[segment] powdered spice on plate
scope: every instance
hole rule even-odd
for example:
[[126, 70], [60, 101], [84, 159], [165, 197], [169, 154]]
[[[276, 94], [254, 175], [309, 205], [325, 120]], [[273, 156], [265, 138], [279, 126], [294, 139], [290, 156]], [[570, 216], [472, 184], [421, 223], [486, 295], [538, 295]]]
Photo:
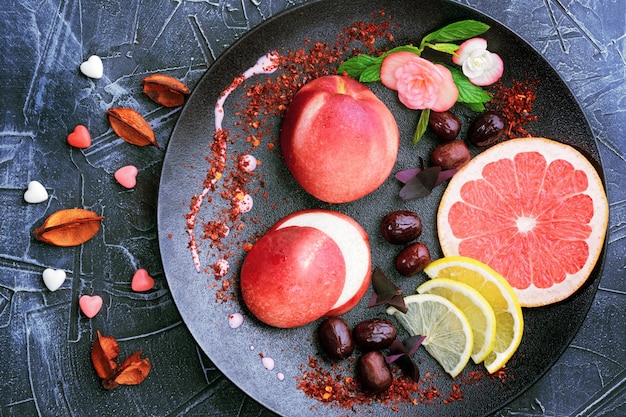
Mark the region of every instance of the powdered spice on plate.
[[533, 107], [537, 96], [536, 92], [539, 80], [523, 80], [525, 81], [513, 80], [510, 86], [506, 86], [500, 81], [494, 85], [492, 89], [493, 99], [485, 106], [490, 110], [496, 111], [502, 114], [506, 119], [508, 123], [508, 128], [505, 134], [509, 137], [532, 136], [527, 127], [529, 123], [537, 120], [537, 116], [533, 114]]

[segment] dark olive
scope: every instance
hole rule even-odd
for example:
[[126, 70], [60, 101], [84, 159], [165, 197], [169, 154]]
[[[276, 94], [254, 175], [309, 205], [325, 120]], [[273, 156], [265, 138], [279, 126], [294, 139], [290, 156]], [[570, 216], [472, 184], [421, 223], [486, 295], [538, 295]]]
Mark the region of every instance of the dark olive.
[[473, 122], [468, 131], [468, 140], [476, 146], [488, 146], [498, 141], [503, 135], [507, 126], [507, 122], [503, 115], [493, 112], [484, 112]]
[[395, 267], [400, 274], [404, 276], [411, 276], [421, 272], [424, 268], [430, 264], [431, 260], [430, 254], [428, 248], [422, 242], [416, 242], [405, 248], [397, 255], [395, 262]]
[[461, 128], [461, 123], [458, 117], [450, 111], [446, 111], [442, 112], [431, 112], [428, 125], [432, 132], [440, 139], [444, 141], [452, 141], [457, 137]]
[[318, 339], [324, 351], [329, 358], [336, 360], [341, 360], [351, 355], [354, 350], [354, 344], [350, 327], [343, 318], [337, 317], [333, 317], [323, 320], [318, 329]]
[[457, 169], [463, 166], [471, 159], [471, 155], [469, 149], [463, 140], [454, 140], [450, 142], [443, 143], [435, 147], [431, 154], [431, 162], [433, 165], [440, 166], [442, 170]]
[[405, 210], [399, 210], [387, 214], [382, 220], [380, 226], [381, 233], [384, 239], [393, 244], [400, 244], [407, 243], [419, 237], [422, 231], [422, 223], [420, 217], [415, 213]]
[[393, 323], [388, 320], [381, 318], [375, 318], [373, 319], [365, 320], [356, 325], [353, 330], [353, 337], [355, 344], [364, 351], [380, 350], [388, 348], [392, 344], [396, 337], [396, 329]]
[[393, 377], [390, 369], [386, 362], [383, 354], [379, 351], [370, 351], [360, 356], [357, 362], [357, 378], [363, 389], [372, 393], [380, 393], [386, 391], [391, 385], [393, 381]]

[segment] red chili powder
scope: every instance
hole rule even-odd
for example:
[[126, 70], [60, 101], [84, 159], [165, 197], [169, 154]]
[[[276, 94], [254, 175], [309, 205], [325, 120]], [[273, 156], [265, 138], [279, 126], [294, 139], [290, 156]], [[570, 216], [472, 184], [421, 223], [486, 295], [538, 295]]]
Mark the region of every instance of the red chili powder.
[[534, 103], [537, 97], [536, 92], [539, 80], [523, 80], [525, 81], [513, 80], [510, 86], [505, 86], [502, 81], [499, 81], [490, 88], [494, 98], [486, 105], [487, 109], [501, 113], [506, 118], [509, 125], [506, 134], [510, 137], [515, 137], [532, 136], [532, 134], [527, 128], [527, 124], [533, 121], [537, 120], [537, 116], [532, 114]]
[[[425, 405], [440, 405], [464, 400], [462, 387], [475, 385], [486, 376], [485, 372], [473, 371], [459, 377], [449, 390], [442, 392], [435, 384], [435, 374], [427, 371], [418, 382], [406, 377], [397, 367], [391, 366], [394, 377], [392, 385], [387, 391], [375, 395], [361, 390], [355, 378], [354, 357], [350, 357], [346, 361], [328, 363], [316, 357], [309, 356], [308, 363], [300, 366], [302, 374], [297, 379], [297, 387], [308, 396], [319, 401], [326, 406], [348, 410], [356, 412], [358, 407], [379, 403], [395, 411], [400, 411], [400, 404]], [[442, 377], [442, 373], [437, 373], [436, 377]]]

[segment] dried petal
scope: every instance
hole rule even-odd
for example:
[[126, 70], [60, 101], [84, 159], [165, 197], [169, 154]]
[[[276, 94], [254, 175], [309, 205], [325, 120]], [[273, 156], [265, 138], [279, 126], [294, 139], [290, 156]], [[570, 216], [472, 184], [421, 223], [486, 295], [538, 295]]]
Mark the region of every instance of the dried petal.
[[91, 239], [99, 231], [103, 217], [92, 211], [83, 209], [76, 208], [72, 209], [59, 210], [48, 217], [40, 227], [34, 230], [34, 235], [37, 240], [56, 246], [66, 247], [79, 245]]
[[141, 351], [137, 351], [126, 359], [119, 368], [118, 373], [114, 380], [117, 383], [121, 385], [135, 385], [141, 383], [147, 376], [151, 368], [151, 364], [148, 358], [141, 359]]
[[103, 337], [98, 330], [96, 341], [95, 339], [91, 353], [92, 362], [98, 376], [102, 379], [106, 380], [113, 379], [118, 365], [117, 361], [119, 352], [119, 346], [117, 342], [113, 337], [107, 336]]
[[127, 142], [139, 146], [153, 145], [158, 148], [159, 146], [155, 139], [152, 129], [145, 119], [139, 113], [132, 109], [128, 108], [112, 108], [107, 111], [109, 121], [114, 132]]
[[144, 93], [154, 101], [166, 107], [174, 107], [182, 105], [190, 92], [186, 85], [173, 77], [161, 74], [154, 74], [146, 77], [142, 80]]
[[92, 362], [97, 374], [101, 379], [102, 386], [109, 391], [116, 388], [120, 385], [135, 385], [141, 383], [147, 376], [151, 368], [150, 360], [141, 358], [141, 351], [136, 352], [124, 360], [121, 366], [118, 367], [119, 346], [117, 342], [114, 338], [109, 336], [103, 337], [98, 330], [91, 353]]

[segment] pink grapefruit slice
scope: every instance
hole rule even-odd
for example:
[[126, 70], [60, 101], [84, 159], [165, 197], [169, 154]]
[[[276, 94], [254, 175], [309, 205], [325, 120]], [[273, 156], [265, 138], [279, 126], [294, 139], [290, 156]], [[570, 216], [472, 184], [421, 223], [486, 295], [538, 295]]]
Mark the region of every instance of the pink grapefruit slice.
[[514, 289], [523, 307], [535, 307], [554, 303], [565, 299], [577, 291], [589, 277], [601, 253], [608, 224], [608, 204], [601, 178], [588, 159], [571, 146], [544, 138], [520, 138], [506, 141], [492, 147], [475, 157], [454, 175], [444, 193], [439, 207], [437, 220], [439, 240], [445, 256], [464, 256], [480, 260], [504, 276]]

